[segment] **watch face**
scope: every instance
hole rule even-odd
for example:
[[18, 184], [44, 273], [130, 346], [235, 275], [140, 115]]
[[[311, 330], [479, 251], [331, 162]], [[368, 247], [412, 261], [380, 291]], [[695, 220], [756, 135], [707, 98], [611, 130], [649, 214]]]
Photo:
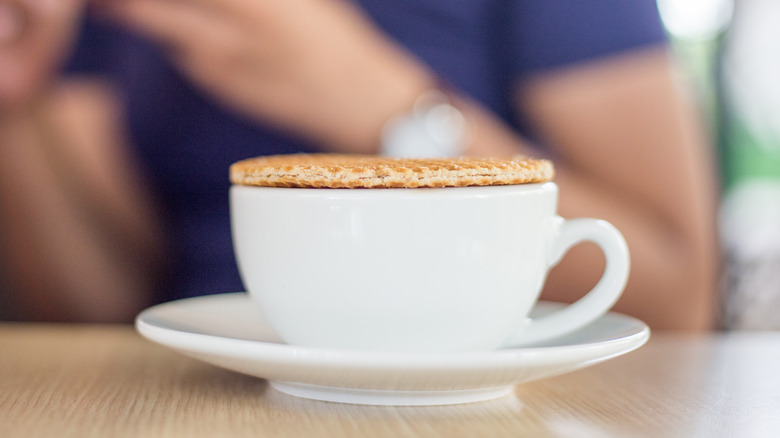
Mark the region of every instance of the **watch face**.
[[423, 95], [416, 101], [413, 110], [409, 113], [391, 120], [385, 126], [382, 133], [382, 155], [402, 157], [452, 157], [461, 155], [465, 148], [465, 120], [461, 112], [451, 104], [444, 94], [440, 92], [431, 92]]

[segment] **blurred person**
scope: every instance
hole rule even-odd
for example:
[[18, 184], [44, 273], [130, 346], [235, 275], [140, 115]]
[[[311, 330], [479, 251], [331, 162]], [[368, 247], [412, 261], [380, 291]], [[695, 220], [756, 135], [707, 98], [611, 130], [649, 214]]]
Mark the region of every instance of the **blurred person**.
[[[284, 2], [231, 0], [175, 0], [94, 1], [71, 53], [66, 48], [82, 13], [83, 1], [6, 0], [3, 7], [24, 10], [24, 30], [0, 45], [0, 228], [13, 283], [33, 318], [79, 320], [127, 320], [142, 307], [161, 300], [242, 290], [231, 248], [227, 199], [229, 164], [243, 158], [267, 154], [326, 151], [376, 154], [387, 148], [382, 132], [431, 90], [439, 90], [467, 122], [461, 139], [465, 154], [484, 156], [528, 155], [553, 159], [561, 192], [559, 213], [568, 217], [592, 216], [607, 219], [623, 231], [632, 253], [632, 275], [616, 309], [637, 316], [658, 329], [706, 330], [713, 325], [716, 258], [713, 178], [709, 153], [696, 113], [678, 85], [654, 1], [536, 1], [468, 0], [444, 2], [429, 0], [389, 1], [292, 0]], [[601, 275], [604, 260], [593, 246], [580, 245], [551, 273], [543, 297], [568, 302], [585, 293]], [[65, 76], [55, 77], [56, 66], [70, 53]]]

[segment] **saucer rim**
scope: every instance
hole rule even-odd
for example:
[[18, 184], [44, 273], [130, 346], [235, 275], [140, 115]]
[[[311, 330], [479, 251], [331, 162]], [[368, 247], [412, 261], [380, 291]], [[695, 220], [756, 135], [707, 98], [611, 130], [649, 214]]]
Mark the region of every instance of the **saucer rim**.
[[[135, 320], [136, 330], [144, 337], [154, 342], [179, 351], [196, 355], [205, 354], [268, 362], [306, 364], [316, 360], [318, 366], [343, 367], [345, 359], [349, 361], [351, 367], [401, 370], [446, 369], [451, 370], [481, 366], [488, 360], [492, 367], [499, 368], [521, 364], [534, 366], [560, 362], [562, 356], [568, 356], [582, 352], [597, 357], [599, 361], [609, 359], [609, 354], [621, 355], [641, 347], [649, 339], [651, 332], [648, 326], [640, 320], [617, 312], [608, 312], [599, 319], [606, 317], [620, 319], [637, 327], [629, 333], [612, 339], [564, 345], [509, 347], [495, 350], [442, 353], [406, 353], [342, 350], [299, 346], [276, 342], [234, 338], [213, 334], [200, 333], [161, 326], [150, 322], [148, 317], [164, 306], [174, 306], [186, 301], [199, 300], [230, 299], [240, 296], [250, 299], [245, 292], [237, 292], [180, 299], [152, 306], [139, 313]], [[558, 303], [539, 301], [543, 305], [557, 305]]]

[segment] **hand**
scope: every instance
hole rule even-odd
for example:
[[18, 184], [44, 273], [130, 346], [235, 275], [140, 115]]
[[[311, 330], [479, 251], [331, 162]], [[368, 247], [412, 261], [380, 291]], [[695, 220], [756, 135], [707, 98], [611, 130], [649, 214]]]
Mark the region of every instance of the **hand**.
[[73, 38], [76, 22], [85, 0], [0, 0], [0, 113], [17, 110], [29, 104], [37, 98], [53, 80], [57, 67], [67, 54], [67, 49]]
[[154, 39], [169, 49], [175, 61], [190, 78], [229, 106], [251, 116], [320, 141], [337, 151], [370, 152], [377, 148], [380, 129], [386, 120], [410, 107], [415, 98], [434, 83], [424, 67], [400, 50], [372, 26], [349, 2], [338, 0], [175, 0], [102, 1], [107, 15]]

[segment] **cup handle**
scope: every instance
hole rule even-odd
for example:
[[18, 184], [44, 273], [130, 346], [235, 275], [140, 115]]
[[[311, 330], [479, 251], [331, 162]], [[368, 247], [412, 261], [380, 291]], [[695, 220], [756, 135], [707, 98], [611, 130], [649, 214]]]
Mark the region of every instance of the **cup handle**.
[[630, 264], [628, 247], [621, 233], [611, 224], [603, 220], [585, 218], [566, 220], [559, 217], [559, 232], [553, 243], [549, 268], [555, 266], [572, 246], [584, 241], [591, 241], [597, 244], [604, 253], [606, 261], [605, 271], [599, 281], [593, 289], [577, 301], [560, 310], [533, 319], [528, 318], [524, 328], [503, 343], [504, 347], [513, 347], [533, 344], [571, 332], [595, 320], [607, 312], [615, 303], [622, 293], [628, 278]]

